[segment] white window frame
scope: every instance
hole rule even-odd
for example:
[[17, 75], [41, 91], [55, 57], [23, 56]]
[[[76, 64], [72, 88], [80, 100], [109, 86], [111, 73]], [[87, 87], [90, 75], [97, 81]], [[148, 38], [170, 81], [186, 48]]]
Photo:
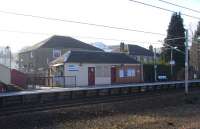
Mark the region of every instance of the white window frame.
[[35, 57], [33, 56], [33, 52], [31, 50], [30, 54], [30, 58], [31, 58]]
[[[53, 58], [57, 58], [61, 56], [61, 50], [59, 49], [53, 49]], [[58, 53], [60, 53], [58, 55], [60, 56], [55, 56], [57, 52]]]
[[135, 77], [136, 75], [136, 70], [133, 68], [128, 68], [127, 72], [127, 76], [130, 77]]

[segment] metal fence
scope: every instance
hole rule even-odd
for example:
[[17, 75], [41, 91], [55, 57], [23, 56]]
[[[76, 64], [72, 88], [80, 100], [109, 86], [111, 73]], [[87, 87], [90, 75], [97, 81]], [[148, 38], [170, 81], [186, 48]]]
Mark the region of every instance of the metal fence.
[[28, 77], [27, 82], [28, 87], [29, 85], [33, 86], [37, 86], [52, 87], [64, 87], [62, 88], [69, 87], [76, 87], [76, 76], [55, 76], [51, 77]]

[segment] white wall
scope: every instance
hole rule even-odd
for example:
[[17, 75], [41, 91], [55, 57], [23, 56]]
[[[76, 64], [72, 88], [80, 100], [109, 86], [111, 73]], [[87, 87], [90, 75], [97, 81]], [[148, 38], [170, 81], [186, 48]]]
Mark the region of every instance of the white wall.
[[[85, 64], [73, 63], [66, 63], [65, 66], [65, 76], [76, 76], [76, 80], [77, 86], [88, 86], [88, 67], [95, 67], [95, 85], [110, 84], [111, 82], [111, 78], [110, 74], [108, 76], [104, 77], [99, 77], [97, 76], [98, 72], [96, 68], [98, 66], [107, 66], [107, 70], [109, 70], [106, 72], [110, 73], [110, 69], [111, 69], [112, 64], [87, 64], [83, 63]], [[68, 69], [69, 65], [75, 65], [77, 67], [78, 71], [69, 71]]]
[[11, 77], [10, 70], [9, 68], [5, 66], [0, 64], [0, 81], [4, 82], [2, 83], [10, 84]]

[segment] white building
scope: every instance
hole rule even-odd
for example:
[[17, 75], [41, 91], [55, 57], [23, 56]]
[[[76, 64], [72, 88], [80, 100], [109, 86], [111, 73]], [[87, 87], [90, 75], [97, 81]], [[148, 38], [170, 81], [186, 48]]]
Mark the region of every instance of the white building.
[[69, 52], [51, 62], [50, 66], [51, 70], [51, 74], [52, 76], [57, 78], [53, 81], [59, 82], [57, 83], [66, 84], [64, 86], [72, 84], [75, 82], [77, 86], [86, 86], [103, 85], [107, 84], [126, 83], [133, 83], [142, 82], [143, 80], [143, 74], [142, 65], [130, 57], [125, 54], [121, 53], [98, 52], [86, 51], [69, 51]]
[[0, 65], [0, 81], [4, 83], [9, 84], [11, 83], [11, 73], [9, 68], [1, 64]]

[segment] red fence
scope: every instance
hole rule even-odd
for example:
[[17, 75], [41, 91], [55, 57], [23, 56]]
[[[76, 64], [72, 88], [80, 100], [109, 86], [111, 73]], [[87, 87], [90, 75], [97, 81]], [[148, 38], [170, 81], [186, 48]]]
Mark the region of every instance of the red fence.
[[14, 69], [12, 69], [11, 74], [11, 83], [24, 88], [27, 87], [27, 75], [21, 72]]
[[36, 86], [36, 85], [40, 86], [55, 87], [76, 87], [76, 76], [55, 76], [53, 77], [28, 77], [27, 81], [27, 85], [31, 85]]

